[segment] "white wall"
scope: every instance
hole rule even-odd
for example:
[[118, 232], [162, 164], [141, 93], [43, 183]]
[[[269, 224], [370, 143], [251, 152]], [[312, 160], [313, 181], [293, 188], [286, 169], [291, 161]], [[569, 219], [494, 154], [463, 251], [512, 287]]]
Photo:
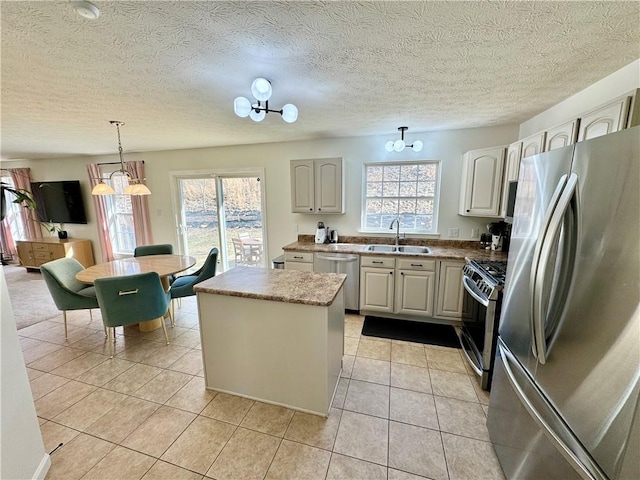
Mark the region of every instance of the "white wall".
[[635, 89], [640, 87], [640, 59], [639, 59], [624, 67], [556, 105], [532, 118], [520, 125], [519, 138], [523, 138], [577, 118], [582, 114], [599, 106], [613, 99], [628, 93]]
[[3, 271], [0, 271], [0, 360], [1, 393], [0, 398], [1, 422], [0, 479], [43, 479], [50, 467], [50, 456], [45, 452], [22, 353]]
[[[419, 139], [424, 142], [423, 152], [416, 153], [408, 149], [400, 153], [388, 153], [384, 148], [385, 141], [397, 139], [398, 135], [355, 137], [184, 150], [125, 154], [125, 160], [145, 160], [147, 184], [153, 193], [149, 198], [154, 242], [177, 244], [175, 221], [172, 210], [170, 187], [170, 172], [175, 171], [221, 168], [262, 167], [266, 172], [267, 221], [269, 258], [280, 255], [282, 246], [295, 241], [298, 233], [314, 234], [317, 221], [323, 221], [342, 235], [358, 235], [360, 225], [360, 217], [362, 165], [366, 162], [420, 159], [440, 159], [442, 163], [439, 227], [440, 238], [447, 238], [448, 228], [459, 228], [460, 239], [470, 239], [471, 228], [479, 228], [485, 233], [487, 223], [492, 220], [458, 216], [458, 209], [462, 155], [468, 150], [507, 144], [516, 141], [518, 126], [497, 127], [423, 133], [411, 132], [406, 135], [409, 142]], [[342, 215], [314, 215], [292, 214], [290, 210], [289, 162], [293, 159], [343, 157], [346, 165], [346, 213]], [[7, 162], [5, 167], [30, 166], [33, 181], [49, 181], [79, 179], [82, 183], [89, 221], [88, 225], [64, 225], [71, 237], [92, 239], [97, 262], [99, 258], [95, 219], [85, 165], [89, 162], [117, 162], [117, 155], [91, 157], [79, 157], [65, 159]]]

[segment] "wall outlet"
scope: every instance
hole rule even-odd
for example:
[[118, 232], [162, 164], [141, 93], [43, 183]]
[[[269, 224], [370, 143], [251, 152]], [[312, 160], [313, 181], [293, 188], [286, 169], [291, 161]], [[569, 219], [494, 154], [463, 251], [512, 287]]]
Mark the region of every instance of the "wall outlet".
[[471, 231], [471, 238], [473, 239], [477, 239], [480, 237], [479, 230], [478, 228], [472, 228]]
[[448, 236], [451, 238], [455, 238], [459, 237], [459, 229], [457, 228], [449, 228], [448, 232]]

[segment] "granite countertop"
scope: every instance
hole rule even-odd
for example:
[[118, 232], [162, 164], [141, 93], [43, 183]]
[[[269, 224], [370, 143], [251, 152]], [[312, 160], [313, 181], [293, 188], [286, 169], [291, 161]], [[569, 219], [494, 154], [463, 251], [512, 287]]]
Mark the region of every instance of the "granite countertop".
[[402, 239], [400, 245], [428, 246], [431, 253], [424, 254], [397, 252], [372, 252], [364, 250], [368, 244], [394, 244], [394, 239], [374, 237], [351, 237], [349, 242], [332, 244], [317, 244], [304, 238], [283, 247], [284, 251], [336, 253], [346, 253], [375, 256], [417, 257], [426, 258], [463, 260], [467, 258], [477, 260], [507, 260], [507, 253], [481, 249], [477, 241], [429, 240], [423, 241], [416, 239]]
[[300, 304], [319, 306], [330, 306], [346, 280], [346, 274], [322, 273], [317, 273], [302, 271], [282, 270], [239, 266], [206, 280], [194, 286], [194, 290], [198, 293], [207, 293]]

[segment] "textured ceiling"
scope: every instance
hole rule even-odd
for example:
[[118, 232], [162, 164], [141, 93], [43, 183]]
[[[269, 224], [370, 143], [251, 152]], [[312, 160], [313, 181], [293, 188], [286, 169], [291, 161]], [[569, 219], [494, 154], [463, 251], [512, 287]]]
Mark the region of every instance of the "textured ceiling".
[[[125, 151], [162, 150], [343, 136], [393, 134], [399, 125], [409, 125], [410, 132], [513, 124], [517, 125], [640, 57], [640, 2], [609, 2], [483, 2], [381, 1], [281, 2], [95, 1], [102, 14], [94, 22], [78, 16], [67, 1], [1, 1], [1, 157], [7, 159], [115, 153], [116, 133], [108, 120], [123, 120], [122, 140]], [[250, 84], [257, 75], [271, 79], [274, 91], [271, 109], [293, 102], [300, 110], [298, 122], [288, 125], [276, 114], [269, 114], [260, 125], [232, 113], [235, 96], [250, 96]]]

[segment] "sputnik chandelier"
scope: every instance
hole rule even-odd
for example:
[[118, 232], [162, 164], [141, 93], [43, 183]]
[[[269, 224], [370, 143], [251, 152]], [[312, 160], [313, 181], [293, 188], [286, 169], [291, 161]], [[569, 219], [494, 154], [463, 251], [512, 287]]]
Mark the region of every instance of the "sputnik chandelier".
[[292, 123], [296, 121], [298, 116], [298, 110], [296, 106], [292, 104], [286, 104], [279, 110], [269, 109], [269, 99], [272, 94], [272, 89], [271, 84], [267, 79], [261, 78], [256, 78], [251, 85], [251, 91], [256, 101], [255, 103], [244, 97], [237, 97], [234, 101], [234, 112], [240, 117], [248, 117], [257, 122], [262, 121], [269, 112], [280, 114], [285, 122]]
[[[110, 121], [111, 124], [116, 126], [118, 138], [118, 146], [121, 168], [111, 173], [109, 177], [110, 182], [114, 174], [118, 173], [126, 177], [128, 181], [128, 185], [124, 188], [123, 193], [129, 195], [150, 195], [151, 193], [147, 186], [142, 183], [143, 179], [139, 179], [132, 176], [125, 168], [123, 156], [123, 150], [120, 137], [120, 126], [124, 126], [124, 122], [118, 121]], [[116, 193], [114, 189], [103, 180], [94, 187], [92, 191], [92, 195], [108, 195]]]
[[423, 142], [419, 140], [415, 141], [412, 145], [406, 145], [404, 139], [404, 134], [408, 127], [404, 126], [397, 129], [401, 132], [401, 139], [395, 141], [389, 141], [385, 144], [385, 148], [388, 153], [393, 151], [400, 152], [407, 148], [412, 148], [416, 152], [422, 151], [423, 147]]

